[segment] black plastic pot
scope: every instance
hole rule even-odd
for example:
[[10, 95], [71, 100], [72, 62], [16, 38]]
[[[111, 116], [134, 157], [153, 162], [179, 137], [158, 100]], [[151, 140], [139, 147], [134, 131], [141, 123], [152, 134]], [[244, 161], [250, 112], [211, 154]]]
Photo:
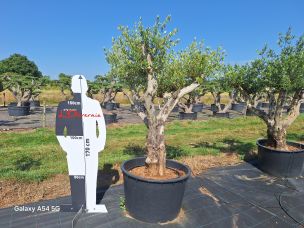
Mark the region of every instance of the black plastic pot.
[[115, 109], [115, 103], [110, 102], [106, 102], [104, 103], [104, 107], [107, 111], [111, 111]]
[[153, 223], [166, 222], [175, 219], [180, 211], [185, 190], [186, 182], [190, 175], [190, 170], [188, 166], [182, 164], [172, 160], [167, 160], [166, 163], [167, 167], [177, 169], [185, 172], [186, 175], [178, 178], [167, 180], [157, 180], [145, 179], [145, 178], [136, 176], [128, 172], [130, 170], [136, 167], [143, 166], [145, 165], [145, 158], [136, 158], [124, 162], [121, 166], [121, 169], [124, 175], [124, 183], [125, 203], [127, 211], [132, 217], [145, 222]]
[[9, 106], [17, 106], [17, 102], [12, 102], [7, 105]]
[[281, 151], [270, 148], [264, 146], [267, 140], [265, 139], [261, 139], [257, 141], [258, 151], [258, 167], [263, 171], [273, 176], [282, 177], [296, 177], [301, 176], [303, 171], [304, 157], [304, 145], [299, 143], [291, 142], [287, 142], [287, 144], [295, 147], [302, 148], [298, 151], [291, 152], [287, 151]]
[[269, 109], [269, 103], [267, 102], [259, 102], [257, 106], [257, 109]]
[[245, 102], [242, 102], [238, 103], [233, 103], [231, 107], [231, 111], [232, 110], [243, 113], [247, 110], [246, 109], [247, 104]]
[[246, 116], [255, 116], [255, 113], [249, 109], [247, 109], [246, 112]]
[[198, 104], [193, 104], [192, 111], [193, 112], [201, 112], [203, 109], [203, 104], [201, 103], [196, 103]]
[[230, 115], [229, 112], [222, 113], [220, 112], [213, 112], [213, 116], [215, 117], [224, 118], [229, 118]]
[[172, 110], [171, 112], [179, 112], [179, 106], [176, 105]]
[[[211, 111], [214, 112], [218, 112], [219, 111], [217, 106], [215, 104], [211, 104]], [[221, 105], [221, 109], [225, 108], [225, 104], [221, 104], [220, 107]]]
[[40, 107], [40, 101], [30, 101], [30, 107]]
[[120, 108], [120, 103], [116, 103], [115, 101], [114, 106], [115, 110], [116, 109]]
[[261, 104], [261, 108], [269, 108], [269, 103], [267, 102], [262, 102]]
[[187, 113], [183, 112], [179, 112], [179, 119], [182, 120], [187, 120], [185, 119], [192, 120], [196, 120], [197, 118], [197, 112]]
[[108, 124], [114, 123], [117, 122], [117, 114], [115, 113], [111, 113], [113, 114], [104, 114], [105, 123]]
[[304, 113], [304, 104], [303, 102], [300, 106], [300, 113]]
[[8, 112], [9, 116], [25, 116], [30, 114], [30, 106], [13, 106], [9, 105], [8, 108]]

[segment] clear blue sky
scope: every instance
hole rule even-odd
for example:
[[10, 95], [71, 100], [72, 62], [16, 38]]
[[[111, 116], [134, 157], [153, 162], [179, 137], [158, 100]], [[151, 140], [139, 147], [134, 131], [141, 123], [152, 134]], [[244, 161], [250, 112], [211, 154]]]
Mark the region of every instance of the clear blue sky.
[[180, 30], [176, 36], [182, 40], [178, 48], [183, 48], [192, 41], [194, 37], [205, 40], [206, 44], [214, 48], [220, 45], [227, 51], [226, 63], [243, 63], [256, 57], [256, 51], [261, 48], [266, 42], [272, 45], [277, 41], [278, 33], [287, 31], [288, 27], [292, 26], [294, 34], [299, 35], [304, 34], [304, 0], [226, 0], [218, 1], [214, 0], [196, 1], [189, 0], [185, 1], [170, 0], [136, 1], [129, 0], [117, 1], [51, 0], [0, 0], [0, 59], [6, 58], [13, 53], [19, 53], [27, 56], [36, 63], [43, 74], [56, 78], [60, 72], [71, 74], [83, 74], [92, 79], [97, 74], [105, 73], [109, 68], [105, 60], [103, 48], [111, 46], [111, 38], [119, 34], [117, 30], [118, 25], [133, 25], [141, 15], [145, 24], [151, 25], [157, 14], [164, 18], [169, 13], [172, 17], [171, 29], [176, 27]]

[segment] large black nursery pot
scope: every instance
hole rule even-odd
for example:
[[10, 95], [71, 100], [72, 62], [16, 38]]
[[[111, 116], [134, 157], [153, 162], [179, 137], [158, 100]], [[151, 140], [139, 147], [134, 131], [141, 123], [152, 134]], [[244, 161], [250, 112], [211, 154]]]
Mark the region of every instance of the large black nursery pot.
[[269, 109], [270, 107], [270, 106], [269, 102], [259, 102], [257, 106], [257, 109]]
[[30, 107], [34, 108], [39, 107], [40, 107], [40, 101], [34, 100], [32, 101], [30, 101]]
[[177, 104], [172, 110], [171, 112], [179, 112], [179, 106]]
[[114, 105], [115, 110], [116, 109], [120, 108], [120, 103], [115, 102]]
[[248, 109], [246, 111], [246, 116], [255, 116], [255, 114], [252, 110]]
[[196, 120], [197, 118], [197, 112], [188, 113], [184, 112], [179, 112], [179, 119], [182, 120]]
[[304, 113], [304, 104], [303, 102], [300, 106], [300, 113]]
[[232, 110], [243, 113], [246, 111], [247, 106], [246, 102], [241, 102], [239, 103], [233, 103], [231, 107], [231, 111]]
[[17, 102], [12, 102], [7, 105], [9, 106], [17, 106]]
[[115, 113], [108, 113], [104, 114], [105, 123], [108, 124], [114, 123], [117, 122], [117, 114]]
[[9, 116], [25, 116], [30, 114], [30, 106], [21, 106], [9, 105], [8, 108], [8, 112]]
[[129, 214], [136, 219], [146, 222], [155, 223], [171, 221], [177, 217], [181, 208], [183, 198], [187, 181], [190, 175], [190, 170], [188, 166], [182, 164], [172, 160], [167, 160], [166, 163], [167, 167], [177, 169], [185, 172], [186, 175], [178, 178], [166, 180], [155, 180], [147, 179], [133, 175], [128, 171], [134, 168], [145, 165], [145, 158], [136, 158], [124, 162], [121, 166], [121, 169], [124, 175], [124, 184], [125, 202], [126, 208]]
[[193, 104], [192, 111], [193, 112], [202, 112], [203, 108], [203, 104], [201, 103], [195, 103], [197, 104]]
[[[218, 112], [219, 111], [217, 106], [215, 104], [211, 104], [211, 111], [214, 112]], [[220, 104], [221, 108], [221, 109], [225, 108], [225, 104]]]
[[288, 145], [297, 147], [300, 151], [281, 151], [266, 147], [265, 145], [267, 141], [266, 139], [261, 139], [257, 141], [258, 151], [258, 167], [263, 171], [273, 176], [282, 177], [297, 177], [303, 175], [304, 153], [304, 145], [299, 143], [291, 142], [287, 142]]
[[107, 111], [111, 111], [115, 109], [115, 103], [111, 102], [106, 102], [104, 103], [104, 107]]

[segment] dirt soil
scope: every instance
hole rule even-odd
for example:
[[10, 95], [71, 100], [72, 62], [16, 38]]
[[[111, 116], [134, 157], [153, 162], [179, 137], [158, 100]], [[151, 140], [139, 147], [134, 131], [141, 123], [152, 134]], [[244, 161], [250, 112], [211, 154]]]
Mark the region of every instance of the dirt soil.
[[[34, 183], [6, 180], [0, 180], [0, 208], [8, 207], [16, 205], [21, 205], [34, 202], [62, 197], [70, 195], [70, 186], [68, 174], [59, 174], [38, 183]], [[237, 154], [231, 153], [227, 153], [217, 156], [207, 155], [203, 156], [203, 155], [188, 157], [184, 157], [178, 161], [185, 164], [190, 167], [193, 175], [197, 175], [205, 171], [210, 168], [228, 166], [237, 164], [241, 162]], [[102, 188], [123, 183], [123, 178], [119, 164], [116, 164], [111, 167], [100, 172], [98, 176], [98, 188]], [[173, 171], [173, 178], [176, 178], [179, 174]]]
[[152, 176], [148, 169], [148, 168], [144, 166], [140, 166], [140, 167], [133, 168], [133, 169], [129, 171], [133, 175], [149, 179], [158, 180], [165, 180], [174, 179], [185, 175], [185, 173], [183, 171], [171, 168], [166, 168], [163, 176], [156, 175], [158, 176], [153, 175]]
[[294, 152], [303, 150], [302, 148], [289, 145], [286, 145], [286, 147], [281, 149], [278, 149], [270, 145], [266, 145], [264, 146], [270, 149], [284, 152]]

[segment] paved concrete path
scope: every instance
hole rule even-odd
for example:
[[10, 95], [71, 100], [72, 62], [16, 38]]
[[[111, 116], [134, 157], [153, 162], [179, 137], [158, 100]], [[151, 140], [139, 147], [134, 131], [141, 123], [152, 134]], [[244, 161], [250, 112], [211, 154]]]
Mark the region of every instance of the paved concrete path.
[[[266, 175], [250, 164], [245, 163], [235, 166], [212, 169], [207, 172], [189, 180], [187, 186], [182, 206], [185, 214], [185, 218], [178, 222], [165, 225], [151, 224], [141, 222], [124, 216], [124, 212], [120, 207], [120, 197], [124, 197], [123, 186], [117, 186], [111, 187], [107, 190], [102, 190], [98, 196], [107, 207], [109, 212], [108, 214], [82, 214], [79, 219], [76, 227], [87, 228], [116, 228], [120, 227], [125, 228], [152, 228], [160, 227], [165, 228], [172, 227], [176, 228], [183, 227], [187, 228], [210, 227], [220, 228], [239, 227], [259, 227], [263, 228], [276, 227], [288, 228], [289, 227], [300, 227], [300, 224], [304, 224], [304, 178], [292, 179], [288, 179], [274, 178]], [[13, 208], [0, 209], [0, 227], [11, 228], [20, 227], [25, 228], [34, 227], [38, 228], [65, 227], [71, 227], [72, 221], [76, 213], [69, 213], [51, 212], [43, 213], [17, 212]], [[43, 201], [29, 205], [34, 207], [51, 205], [56, 206], [61, 204], [70, 202], [70, 197], [55, 199], [56, 200]]]

